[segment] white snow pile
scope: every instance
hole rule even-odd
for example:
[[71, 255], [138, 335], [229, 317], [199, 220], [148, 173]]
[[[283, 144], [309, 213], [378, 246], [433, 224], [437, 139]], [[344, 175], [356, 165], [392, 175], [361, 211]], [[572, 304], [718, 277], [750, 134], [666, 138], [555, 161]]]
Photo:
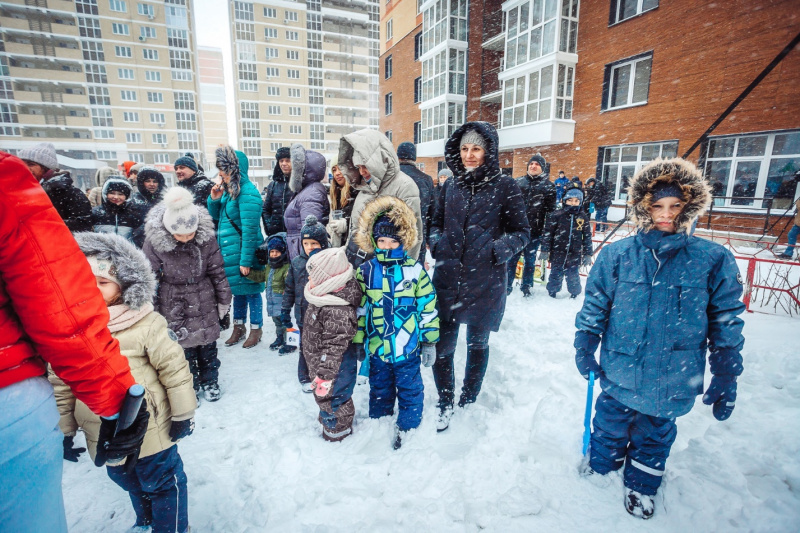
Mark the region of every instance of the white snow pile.
[[[196, 432], [178, 445], [189, 480], [189, 514], [193, 532], [378, 532], [423, 531], [449, 532], [596, 531], [741, 531], [786, 532], [800, 529], [800, 325], [797, 319], [746, 313], [745, 373], [740, 377], [737, 405], [731, 419], [721, 424], [698, 399], [692, 413], [678, 419], [678, 437], [672, 449], [654, 517], [648, 523], [629, 516], [624, 509], [622, 479], [618, 473], [586, 479], [578, 476], [587, 385], [574, 366], [574, 318], [583, 300], [550, 299], [542, 286], [535, 286], [533, 299], [522, 300], [518, 288], [510, 298], [500, 333], [492, 334], [489, 368], [477, 404], [456, 411], [448, 431], [437, 434], [434, 423], [437, 397], [430, 369], [424, 369], [425, 409], [422, 425], [396, 452], [391, 449], [393, 419], [368, 419], [368, 386], [357, 386], [354, 396], [357, 412], [353, 436], [335, 445], [321, 440], [316, 405], [310, 395], [302, 393], [296, 377], [297, 355], [280, 357], [267, 349], [273, 332], [268, 320], [263, 342], [254, 349], [221, 348], [221, 401], [201, 404], [196, 416]], [[78, 464], [64, 462], [64, 493], [70, 532], [123, 532], [135, 522], [128, 496], [84, 455]], [[456, 357], [457, 383], [463, 378], [466, 346], [463, 327]]]

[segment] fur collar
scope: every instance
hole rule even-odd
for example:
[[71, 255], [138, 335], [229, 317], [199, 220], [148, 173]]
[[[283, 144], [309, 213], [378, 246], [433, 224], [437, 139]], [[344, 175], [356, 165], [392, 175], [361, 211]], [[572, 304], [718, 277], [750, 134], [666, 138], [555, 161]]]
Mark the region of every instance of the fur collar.
[[371, 253], [375, 252], [375, 242], [372, 234], [375, 221], [380, 215], [386, 214], [398, 228], [398, 235], [405, 250], [409, 250], [417, 244], [418, 240], [416, 225], [416, 216], [410, 207], [403, 201], [393, 196], [379, 196], [366, 203], [359, 218], [356, 232], [353, 238], [357, 245], [366, 252]]
[[296, 194], [308, 186], [314, 183], [320, 182], [325, 178], [326, 162], [324, 156], [312, 150], [307, 150], [299, 143], [294, 143], [290, 150], [290, 157], [292, 168], [289, 180], [289, 186], [292, 192]]
[[[147, 241], [150, 242], [156, 252], [165, 253], [175, 250], [178, 244], [179, 244], [163, 224], [163, 218], [166, 208], [162, 201], [152, 208], [148, 214], [145, 225], [145, 233]], [[202, 245], [214, 238], [215, 234], [213, 221], [205, 208], [197, 206], [199, 218], [199, 223], [196, 235], [194, 240], [198, 245]]]

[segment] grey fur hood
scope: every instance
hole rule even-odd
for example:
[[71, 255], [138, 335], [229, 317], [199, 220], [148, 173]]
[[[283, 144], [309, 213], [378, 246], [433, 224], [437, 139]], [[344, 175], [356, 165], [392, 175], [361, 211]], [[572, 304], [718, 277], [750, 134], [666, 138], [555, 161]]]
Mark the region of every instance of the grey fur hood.
[[[157, 252], [162, 253], [173, 251], [179, 243], [163, 224], [163, 218], [166, 208], [163, 201], [151, 209], [147, 216], [145, 226], [145, 234], [146, 238]], [[198, 213], [199, 223], [194, 240], [197, 244], [202, 245], [215, 238], [215, 231], [213, 221], [207, 210], [201, 206], [196, 206]]]
[[95, 256], [112, 262], [117, 271], [116, 276], [120, 283], [124, 303], [132, 309], [136, 311], [148, 303], [152, 303], [156, 289], [156, 281], [149, 262], [142, 251], [138, 249], [123, 237], [110, 233], [85, 233], [73, 234], [82, 252], [87, 256]]
[[639, 170], [634, 176], [628, 188], [628, 203], [631, 207], [631, 218], [639, 229], [646, 232], [653, 228], [654, 224], [649, 209], [653, 202], [653, 188], [658, 183], [664, 183], [677, 182], [683, 192], [682, 200], [686, 203], [682, 211], [675, 219], [675, 224], [678, 233], [689, 233], [693, 222], [707, 210], [712, 200], [711, 189], [704, 177], [694, 164], [680, 158], [664, 159], [658, 158]]
[[296, 194], [309, 185], [317, 182], [321, 182], [325, 179], [327, 165], [324, 156], [317, 152], [310, 150], [306, 150], [300, 143], [296, 143], [291, 146], [290, 153], [290, 157], [292, 168], [289, 183], [290, 189]]

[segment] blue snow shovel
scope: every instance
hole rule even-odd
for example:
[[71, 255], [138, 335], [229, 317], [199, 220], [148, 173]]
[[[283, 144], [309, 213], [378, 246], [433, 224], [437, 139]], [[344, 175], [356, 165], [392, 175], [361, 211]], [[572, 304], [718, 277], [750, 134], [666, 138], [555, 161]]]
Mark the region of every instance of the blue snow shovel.
[[591, 418], [592, 410], [593, 392], [595, 376], [594, 372], [590, 371], [589, 375], [584, 422], [584, 429], [582, 455], [586, 455], [589, 446], [591, 434]]

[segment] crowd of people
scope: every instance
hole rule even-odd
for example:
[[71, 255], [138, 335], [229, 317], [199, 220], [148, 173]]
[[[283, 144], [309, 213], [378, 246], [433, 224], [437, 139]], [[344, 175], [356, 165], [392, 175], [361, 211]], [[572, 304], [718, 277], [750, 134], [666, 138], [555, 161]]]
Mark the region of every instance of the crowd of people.
[[[0, 437], [16, 454], [0, 454], [0, 483], [21, 485], [12, 502], [2, 502], [1, 529], [65, 531], [59, 472], [51, 444], [60, 440], [59, 455], [76, 462], [84, 449], [75, 447], [76, 431], [83, 429], [91, 457], [130, 497], [137, 517], [133, 531], [188, 531], [187, 482], [176, 442], [192, 434], [197, 405], [220, 400], [218, 338], [230, 328], [225, 345], [252, 349], [262, 343], [265, 305], [276, 335], [268, 348], [283, 356], [298, 353], [298, 381], [318, 406], [322, 438], [336, 443], [352, 434], [355, 408], [351, 397], [357, 383], [369, 383], [369, 417], [396, 416], [392, 448], [399, 449], [423, 420], [422, 368], [431, 367], [438, 397], [436, 429], [446, 431], [456, 411], [455, 355], [460, 326], [466, 325], [466, 366], [457, 405], [462, 409], [477, 401], [488, 365], [491, 333], [499, 330], [521, 257], [523, 264], [520, 289], [530, 297], [536, 261], [551, 264], [547, 292], [555, 299], [565, 277], [571, 298], [581, 294], [579, 267], [593, 264], [590, 210], [604, 223], [611, 198], [598, 180], [549, 179], [545, 157], [533, 154], [523, 177], [515, 179], [500, 172], [497, 131], [487, 122], [469, 122], [456, 129], [445, 144], [446, 165], [433, 180], [417, 168], [414, 144], [404, 142], [396, 149], [382, 133], [368, 128], [343, 136], [327, 189], [325, 156], [298, 144], [278, 150], [273, 178], [262, 196], [250, 180], [247, 155], [226, 145], [215, 150], [218, 179], [213, 183], [188, 153], [174, 163], [177, 185], [167, 190], [163, 174], [151, 167], [125, 164], [127, 177], [102, 168], [89, 198], [72, 185], [68, 173], [59, 172], [53, 145], [39, 145], [14, 156], [0, 153], [0, 176], [12, 191], [0, 200], [0, 348]], [[627, 193], [638, 233], [602, 248], [590, 273], [583, 307], [576, 319], [576, 365], [583, 376], [597, 375], [604, 391], [597, 401], [591, 445], [581, 472], [598, 476], [625, 467], [626, 510], [636, 516], [649, 519], [676, 430], [675, 418], [687, 413], [702, 390], [707, 350], [713, 379], [703, 398], [720, 421], [731, 416], [742, 366], [741, 278], [732, 255], [723, 247], [692, 235], [692, 223], [710, 204], [710, 188], [693, 164], [675, 159], [654, 161], [636, 174]], [[145, 401], [130, 428], [115, 427], [123, 398], [134, 382], [145, 388]], [[31, 498], [55, 512], [30, 516]], [[23, 443], [19, 420], [35, 426], [23, 429], [37, 444]], [[57, 404], [63, 438], [53, 434]], [[22, 481], [35, 461], [38, 479]], [[297, 327], [299, 343], [288, 334]]]

